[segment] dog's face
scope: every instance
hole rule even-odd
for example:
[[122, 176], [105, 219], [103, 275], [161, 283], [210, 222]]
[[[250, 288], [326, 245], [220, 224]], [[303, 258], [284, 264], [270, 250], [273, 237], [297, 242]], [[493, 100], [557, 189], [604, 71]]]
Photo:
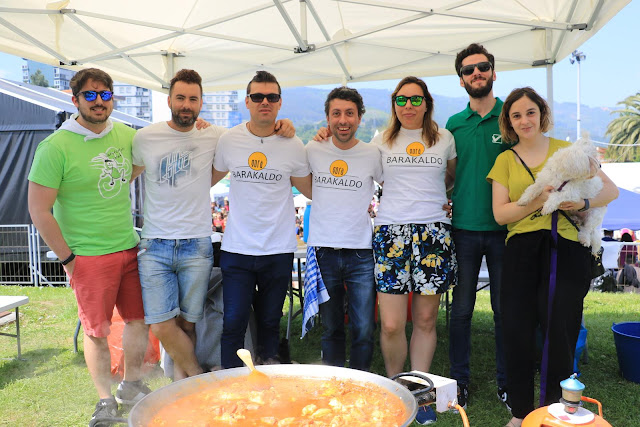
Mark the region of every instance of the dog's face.
[[595, 176], [599, 169], [599, 163], [597, 160], [597, 151], [592, 143], [587, 140], [581, 139], [567, 147], [559, 150], [549, 159], [549, 163], [553, 165], [554, 171], [562, 178], [568, 180], [582, 180], [591, 178]]
[[590, 157], [590, 175], [586, 178], [588, 179], [592, 178], [596, 176], [600, 168], [600, 164], [598, 160], [595, 158]]

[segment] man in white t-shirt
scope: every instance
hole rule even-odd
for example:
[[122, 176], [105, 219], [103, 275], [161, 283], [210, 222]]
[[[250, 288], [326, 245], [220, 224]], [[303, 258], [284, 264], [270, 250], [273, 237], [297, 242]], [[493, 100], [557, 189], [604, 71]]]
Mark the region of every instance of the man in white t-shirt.
[[295, 213], [291, 185], [296, 186], [306, 197], [311, 195], [311, 178], [303, 145], [299, 138], [284, 138], [275, 134], [276, 118], [281, 105], [281, 89], [275, 77], [266, 71], [258, 71], [248, 85], [245, 103], [252, 119], [231, 129], [220, 138], [215, 154], [213, 184], [230, 172], [229, 204], [230, 210], [222, 243], [221, 264], [223, 279], [224, 316], [221, 343], [221, 360], [223, 368], [242, 367], [242, 362], [235, 353], [243, 345], [251, 307], [253, 303], [257, 323], [257, 355], [265, 363], [278, 363], [279, 326], [283, 305], [291, 275], [294, 252], [297, 246], [295, 231]]
[[[140, 245], [139, 267], [146, 321], [174, 362], [174, 380], [203, 373], [195, 355], [195, 323], [202, 318], [207, 289], [213, 263], [209, 191], [211, 184], [213, 160], [219, 137], [226, 132], [225, 128], [213, 126], [198, 131], [195, 124], [202, 105], [201, 75], [192, 70], [180, 70], [171, 81], [168, 102], [172, 115], [171, 121], [153, 124], [139, 131], [133, 141], [134, 178], [146, 168], [145, 183], [144, 223]], [[289, 137], [295, 133], [290, 123], [286, 123], [278, 129]]]
[[380, 152], [376, 146], [359, 141], [355, 135], [365, 110], [362, 98], [354, 88], [338, 87], [330, 92], [325, 103], [327, 122], [332, 135], [328, 142], [310, 141], [306, 147], [308, 160], [313, 178], [313, 213], [310, 218], [308, 245], [314, 247], [320, 272], [330, 298], [319, 306], [323, 328], [322, 345], [322, 357], [325, 364], [336, 366], [345, 366], [344, 295], [348, 298], [348, 312], [351, 335], [350, 367], [366, 371], [370, 369], [373, 353], [375, 324], [374, 319], [375, 300], [374, 263], [372, 248], [372, 223], [368, 211], [375, 187], [374, 181], [382, 182], [382, 170]]
[[196, 130], [195, 123], [202, 106], [201, 76], [193, 70], [180, 70], [171, 81], [168, 102], [172, 115], [171, 121], [156, 123], [140, 130], [133, 139], [134, 176], [146, 168], [145, 181], [144, 225], [142, 231], [138, 260], [146, 322], [173, 360], [175, 380], [203, 373], [195, 355], [195, 323], [203, 316], [203, 307], [213, 262], [209, 200], [206, 196], [210, 187], [213, 158], [217, 142], [224, 129], [214, 126], [201, 130]]

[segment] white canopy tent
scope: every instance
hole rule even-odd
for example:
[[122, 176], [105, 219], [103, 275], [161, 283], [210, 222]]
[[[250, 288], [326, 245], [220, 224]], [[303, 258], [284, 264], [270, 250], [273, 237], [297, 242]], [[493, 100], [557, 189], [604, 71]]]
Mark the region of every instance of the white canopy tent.
[[548, 71], [548, 97], [552, 106], [552, 65], [567, 56], [593, 35], [631, 0], [242, 0], [184, 0], [180, 2], [161, 0], [66, 0], [53, 2], [44, 0], [0, 0], [0, 51], [54, 65], [77, 69], [93, 66], [106, 70], [116, 80], [158, 90], [167, 89], [170, 78], [181, 68], [196, 69], [203, 77], [205, 90], [243, 89], [258, 68], [272, 71], [283, 86], [344, 83], [399, 78], [409, 75], [428, 76], [452, 74], [455, 54], [471, 42], [479, 42], [495, 55], [497, 71], [546, 66]]

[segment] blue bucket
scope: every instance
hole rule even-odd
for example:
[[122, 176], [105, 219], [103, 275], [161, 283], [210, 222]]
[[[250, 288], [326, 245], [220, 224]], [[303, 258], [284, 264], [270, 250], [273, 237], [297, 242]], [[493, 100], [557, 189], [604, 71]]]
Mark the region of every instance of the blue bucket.
[[640, 359], [640, 322], [623, 322], [613, 324], [612, 329], [618, 357], [619, 365], [623, 378], [636, 383], [640, 383], [640, 365], [638, 362]]

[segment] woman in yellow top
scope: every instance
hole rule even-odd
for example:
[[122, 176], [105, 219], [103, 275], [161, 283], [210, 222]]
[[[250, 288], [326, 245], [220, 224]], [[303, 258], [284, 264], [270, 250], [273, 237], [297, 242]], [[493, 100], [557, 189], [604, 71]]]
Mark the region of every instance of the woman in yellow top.
[[[555, 295], [553, 299], [550, 324], [547, 318], [552, 239], [552, 215], [541, 215], [540, 210], [554, 188], [548, 186], [539, 196], [526, 206], [520, 206], [515, 203], [533, 180], [525, 164], [534, 176], [542, 170], [548, 158], [558, 150], [571, 144], [543, 135], [550, 128], [550, 111], [546, 102], [533, 89], [526, 87], [513, 90], [504, 103], [499, 121], [503, 141], [515, 143], [512, 150], [508, 150], [499, 155], [487, 178], [492, 184], [494, 218], [500, 224], [507, 224], [508, 232], [503, 262], [501, 301], [508, 390], [513, 417], [506, 427], [519, 427], [524, 417], [534, 409], [535, 330], [540, 325], [548, 346], [548, 359], [544, 405], [557, 402], [561, 396], [560, 382], [572, 374], [574, 353], [582, 316], [583, 302], [590, 285], [590, 250], [579, 243], [576, 228], [562, 215], [558, 215], [558, 233]], [[590, 207], [604, 206], [617, 197], [618, 189], [602, 171], [596, 172], [603, 180], [603, 188], [597, 196], [587, 202], [564, 202], [559, 208], [564, 211], [586, 210]]]

